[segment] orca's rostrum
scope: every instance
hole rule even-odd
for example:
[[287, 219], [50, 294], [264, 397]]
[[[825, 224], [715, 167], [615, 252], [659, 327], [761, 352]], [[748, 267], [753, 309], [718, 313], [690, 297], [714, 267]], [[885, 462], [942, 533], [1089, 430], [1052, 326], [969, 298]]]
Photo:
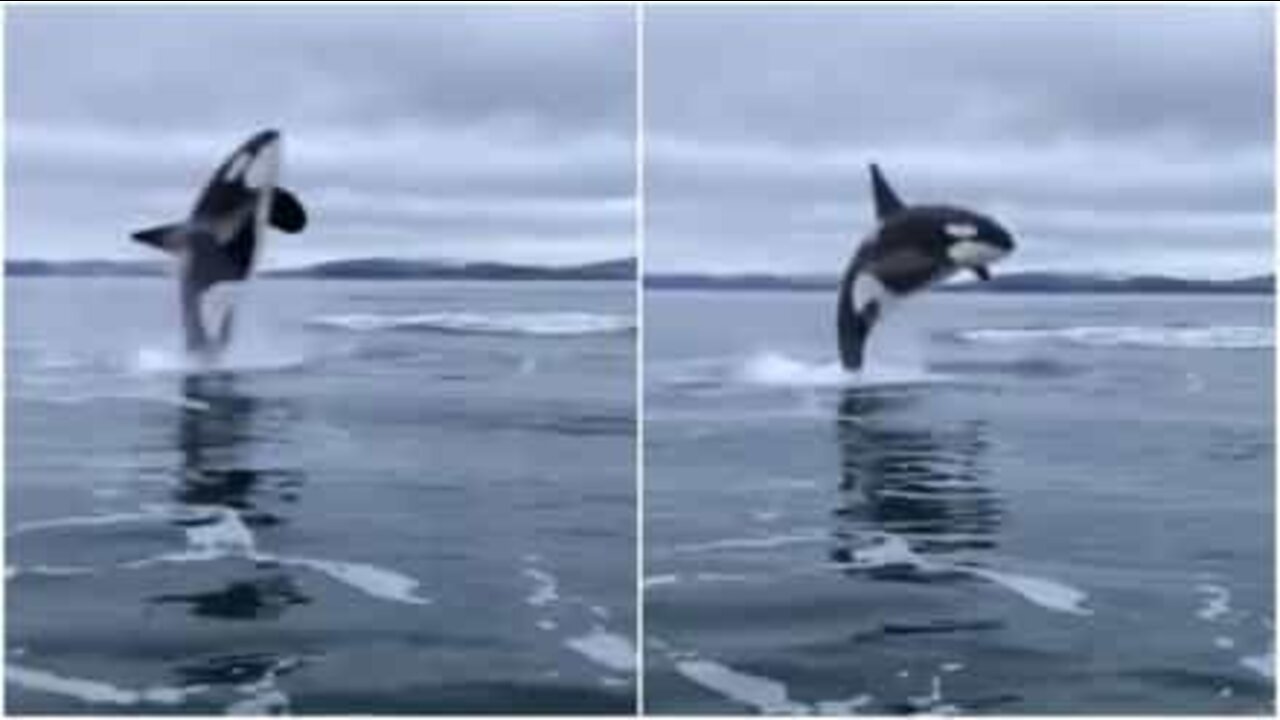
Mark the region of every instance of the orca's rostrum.
[[229, 303], [220, 309], [211, 306], [209, 292], [216, 284], [244, 282], [251, 274], [269, 225], [290, 233], [300, 232], [307, 223], [306, 211], [293, 194], [277, 186], [282, 142], [279, 131], [263, 130], [250, 138], [230, 155], [216, 170], [185, 221], [133, 232], [133, 239], [171, 254], [178, 262], [181, 314], [187, 350], [204, 360], [215, 360], [230, 342], [235, 309]]
[[990, 266], [1012, 252], [1014, 244], [1011, 234], [993, 219], [963, 208], [943, 205], [906, 206], [884, 178], [875, 163], [869, 166], [878, 225], [871, 235], [864, 240], [849, 263], [841, 281], [838, 300], [837, 325], [841, 362], [848, 371], [862, 368], [867, 340], [873, 328], [893, 301], [921, 291], [961, 270], [969, 270], [984, 281], [990, 279]]

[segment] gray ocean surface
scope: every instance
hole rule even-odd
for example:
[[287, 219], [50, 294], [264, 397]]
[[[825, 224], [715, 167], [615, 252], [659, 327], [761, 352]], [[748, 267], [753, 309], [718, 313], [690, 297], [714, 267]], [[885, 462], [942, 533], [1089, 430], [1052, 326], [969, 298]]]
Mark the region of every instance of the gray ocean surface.
[[178, 352], [176, 290], [170, 279], [9, 279], [7, 283], [7, 711], [14, 713], [631, 713], [635, 702], [635, 291], [631, 283], [577, 283], [269, 281], [254, 284], [240, 306], [237, 342], [220, 372], [201, 372]]
[[868, 369], [852, 381], [836, 361], [833, 300], [827, 293], [658, 291], [647, 294], [645, 320], [645, 706], [653, 713], [1205, 713], [1271, 713], [1274, 693], [1274, 309], [1272, 297], [1144, 296], [927, 295], [903, 305], [875, 337]]

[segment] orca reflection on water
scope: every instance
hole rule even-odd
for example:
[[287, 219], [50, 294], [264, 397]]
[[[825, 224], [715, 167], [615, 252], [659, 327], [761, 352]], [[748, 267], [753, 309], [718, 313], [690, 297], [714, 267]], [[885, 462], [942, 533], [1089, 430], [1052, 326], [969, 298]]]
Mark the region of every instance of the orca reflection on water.
[[205, 360], [214, 360], [230, 343], [234, 310], [229, 304], [221, 309], [220, 317], [213, 317], [217, 309], [210, 306], [209, 290], [217, 284], [242, 282], [251, 276], [268, 224], [289, 233], [299, 233], [307, 223], [306, 212], [297, 197], [277, 185], [282, 141], [279, 131], [265, 130], [256, 134], [239, 147], [219, 166], [199, 197], [188, 218], [184, 221], [133, 232], [132, 239], [171, 254], [178, 260], [181, 311], [187, 350]]
[[837, 315], [838, 340], [842, 364], [848, 370], [859, 370], [863, 363], [866, 343], [872, 329], [893, 301], [921, 291], [961, 270], [968, 269], [984, 281], [990, 278], [990, 265], [1012, 252], [1015, 244], [1010, 233], [993, 219], [963, 208], [943, 205], [906, 206], [883, 177], [878, 166], [872, 163], [870, 169], [878, 227], [862, 242], [847, 267], [840, 285]]
[[996, 548], [1005, 514], [1005, 501], [989, 481], [987, 425], [980, 421], [949, 422], [941, 426], [919, 419], [918, 395], [845, 388], [834, 416], [840, 463], [839, 484], [842, 502], [836, 513], [840, 523], [835, 535], [841, 542], [832, 558], [843, 563], [863, 536], [887, 533], [906, 539], [914, 551], [927, 556]]

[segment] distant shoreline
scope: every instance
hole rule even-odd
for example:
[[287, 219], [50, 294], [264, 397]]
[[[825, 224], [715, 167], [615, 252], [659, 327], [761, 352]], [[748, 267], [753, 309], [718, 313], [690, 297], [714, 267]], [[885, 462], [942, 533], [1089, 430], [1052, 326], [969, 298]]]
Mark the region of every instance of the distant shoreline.
[[[628, 258], [579, 265], [552, 267], [486, 262], [456, 263], [378, 258], [366, 258], [326, 262], [295, 268], [281, 268], [262, 271], [257, 276], [266, 279], [367, 280], [422, 281], [441, 280], [554, 281], [558, 280], [605, 281], [634, 281], [636, 277], [636, 261]], [[60, 262], [33, 260], [10, 260], [5, 263], [6, 277], [164, 277], [171, 273], [166, 263], [146, 261], [113, 261], [93, 260]]]
[[[367, 258], [325, 262], [303, 267], [268, 270], [259, 274], [264, 279], [407, 281], [471, 280], [482, 281], [635, 281], [637, 269], [636, 260], [629, 258], [572, 266], [551, 267], [488, 262], [458, 263], [380, 258]], [[1022, 272], [998, 275], [988, 283], [969, 280], [940, 286], [937, 290], [950, 293], [1039, 294], [1095, 293], [1112, 294], [1275, 294], [1275, 280], [1273, 274], [1225, 280], [1192, 279], [1160, 275], [1114, 277], [1085, 273]], [[836, 277], [757, 274], [715, 275], [691, 273], [655, 273], [644, 278], [645, 290], [833, 292], [839, 282]], [[164, 263], [145, 261], [68, 261], [10, 260], [5, 263], [6, 277], [164, 277], [170, 272]]]
[[[1071, 293], [1114, 294], [1275, 294], [1274, 276], [1268, 275], [1226, 280], [1193, 279], [1155, 275], [1148, 275], [1118, 278], [1082, 273], [1061, 273], [1027, 272], [999, 275], [988, 282], [969, 280], [939, 286], [936, 290], [949, 293], [1018, 294], [1067, 294]], [[717, 276], [686, 274], [653, 274], [644, 279], [645, 289], [658, 291], [671, 290], [834, 292], [838, 285], [836, 277], [751, 275]]]

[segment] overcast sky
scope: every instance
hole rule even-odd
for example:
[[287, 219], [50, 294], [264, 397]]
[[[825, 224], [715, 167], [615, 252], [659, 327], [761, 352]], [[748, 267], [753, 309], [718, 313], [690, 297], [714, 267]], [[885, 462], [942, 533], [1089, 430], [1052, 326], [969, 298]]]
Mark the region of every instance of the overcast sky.
[[308, 207], [314, 224], [300, 236], [275, 235], [263, 259], [276, 266], [344, 256], [383, 255], [569, 263], [633, 255], [635, 32], [631, 8], [284, 8], [9, 8], [7, 13], [8, 255], [26, 258], [146, 258], [155, 252], [126, 240], [130, 230], [184, 217], [208, 175], [227, 153], [259, 127], [279, 127], [285, 134], [283, 185], [293, 188]]
[[1203, 277], [1267, 273], [1272, 266], [1273, 88], [1271, 8], [1195, 8], [743, 8], [649, 7], [645, 15], [647, 188], [646, 256], [649, 270], [757, 270], [837, 273], [872, 222], [866, 163], [875, 158], [906, 201], [951, 201], [989, 212], [1013, 229], [1021, 247], [1005, 268], [1179, 273]]

